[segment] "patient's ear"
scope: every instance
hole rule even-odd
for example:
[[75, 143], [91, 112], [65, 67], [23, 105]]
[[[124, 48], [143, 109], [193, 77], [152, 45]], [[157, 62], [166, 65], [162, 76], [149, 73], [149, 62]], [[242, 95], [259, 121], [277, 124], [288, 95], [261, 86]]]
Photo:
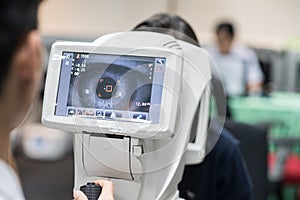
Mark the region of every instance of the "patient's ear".
[[39, 34], [37, 30], [32, 30], [27, 34], [17, 50], [13, 59], [13, 67], [14, 67], [16, 71], [15, 72], [21, 84], [22, 83], [32, 83], [36, 81], [40, 78], [41, 66], [42, 62], [41, 53], [41, 39]]
[[41, 46], [41, 41], [40, 36], [37, 30], [32, 30], [26, 35], [18, 46], [12, 58], [10, 71], [5, 88], [6, 92], [5, 98], [8, 102], [9, 107], [12, 113], [12, 122], [11, 126], [15, 127], [22, 122], [30, 108], [32, 104], [35, 100], [37, 96], [38, 89], [40, 86], [41, 73], [42, 69]]
[[39, 33], [35, 30], [31, 30], [26, 36], [16, 51], [12, 60], [12, 69], [9, 87], [12, 94], [13, 95], [9, 95], [14, 99], [12, 104], [14, 105], [14, 109], [18, 111], [14, 117], [14, 125], [18, 124], [23, 120], [25, 116], [32, 104], [36, 99], [40, 85], [42, 67], [41, 50], [41, 41]]

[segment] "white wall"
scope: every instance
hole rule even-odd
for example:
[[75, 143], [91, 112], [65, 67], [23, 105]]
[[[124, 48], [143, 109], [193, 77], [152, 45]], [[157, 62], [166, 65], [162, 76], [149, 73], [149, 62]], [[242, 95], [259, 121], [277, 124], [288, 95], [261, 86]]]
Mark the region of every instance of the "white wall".
[[48, 35], [78, 36], [81, 37], [95, 37], [105, 33], [117, 31], [122, 31], [131, 29], [140, 22], [155, 13], [160, 12], [167, 12], [170, 6], [168, 0], [153, 0], [149, 1], [141, 0], [47, 0], [41, 5], [40, 16], [40, 26], [43, 34]]
[[257, 46], [264, 46], [276, 48], [280, 48], [286, 43], [289, 38], [300, 37], [300, 26], [297, 24], [300, 19], [300, 0], [147, 0], [48, 0], [43, 3], [41, 8], [40, 21], [42, 32], [46, 35], [52, 35], [84, 37], [95, 37], [102, 34], [116, 31], [129, 30], [141, 21], [154, 14], [160, 12], [171, 12], [176, 13], [185, 18], [194, 28], [199, 36], [200, 40], [205, 43], [212, 41], [214, 24], [219, 20], [223, 18], [233, 19], [239, 29], [239, 36], [240, 41]]
[[211, 40], [210, 33], [214, 31], [214, 24], [224, 18], [233, 20], [239, 29], [240, 40], [257, 45], [262, 46], [264, 45], [278, 47], [284, 45], [289, 38], [300, 37], [300, 28], [299, 24], [300, 16], [300, 0], [178, 0], [177, 13], [186, 18], [194, 27], [198, 32], [203, 34], [203, 39], [207, 41]]

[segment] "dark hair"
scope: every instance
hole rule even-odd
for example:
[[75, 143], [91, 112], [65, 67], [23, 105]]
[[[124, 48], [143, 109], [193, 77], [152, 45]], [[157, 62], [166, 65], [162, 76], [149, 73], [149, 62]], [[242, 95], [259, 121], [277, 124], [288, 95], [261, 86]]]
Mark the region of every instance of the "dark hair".
[[169, 14], [161, 13], [163, 14], [158, 14], [154, 15], [143, 22], [137, 25], [134, 29], [135, 30], [148, 31], [158, 32], [168, 34], [173, 36], [177, 39], [179, 39], [193, 44], [198, 46], [199, 44], [198, 40], [195, 33], [191, 27], [185, 20], [178, 16], [177, 15]]
[[2, 89], [11, 65], [12, 58], [16, 50], [28, 32], [32, 30], [37, 28], [37, 14], [38, 6], [41, 0], [1, 0], [0, 5], [0, 58], [0, 95]]
[[228, 33], [231, 37], [232, 39], [235, 35], [235, 32], [233, 24], [229, 22], [223, 22], [219, 24], [218, 24], [216, 28], [216, 33], [217, 35], [220, 31], [224, 31]]

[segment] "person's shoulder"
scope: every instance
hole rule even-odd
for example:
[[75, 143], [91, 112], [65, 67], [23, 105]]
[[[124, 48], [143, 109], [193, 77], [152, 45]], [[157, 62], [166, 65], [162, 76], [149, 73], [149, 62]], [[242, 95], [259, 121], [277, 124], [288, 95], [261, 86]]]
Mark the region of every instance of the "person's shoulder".
[[4, 199], [6, 200], [13, 199], [17, 199], [24, 200], [24, 198], [23, 193], [21, 188], [20, 183], [15, 173], [9, 165], [4, 162], [0, 160], [0, 172], [1, 176], [0, 183], [0, 200]]
[[216, 120], [212, 120], [208, 131], [207, 140], [207, 151], [208, 151], [212, 150], [218, 152], [227, 152], [235, 148], [240, 145], [240, 142], [224, 127], [221, 123]]
[[211, 125], [207, 139], [207, 152], [211, 152], [213, 154], [221, 156], [229, 157], [235, 154], [239, 151], [240, 146], [240, 142], [224, 127], [218, 123], [212, 121]]
[[231, 147], [235, 147], [240, 145], [240, 143], [227, 129], [223, 128], [222, 133], [220, 135], [220, 139], [219, 137], [220, 142], [227, 146]]

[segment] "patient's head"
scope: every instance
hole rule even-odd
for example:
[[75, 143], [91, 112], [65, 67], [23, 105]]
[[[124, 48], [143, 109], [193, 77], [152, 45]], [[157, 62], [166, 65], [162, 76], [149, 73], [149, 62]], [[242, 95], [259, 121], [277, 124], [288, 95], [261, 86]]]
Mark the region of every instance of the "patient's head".
[[199, 45], [198, 40], [195, 33], [191, 27], [185, 20], [180, 17], [176, 15], [170, 14], [156, 14], [142, 22], [135, 27], [135, 30], [148, 31], [158, 32], [163, 33], [174, 36], [177, 39], [185, 41], [191, 43], [195, 45]]
[[8, 124], [9, 128], [11, 128], [23, 119], [31, 104], [36, 93], [40, 78], [41, 66], [40, 37], [37, 28], [37, 17], [38, 7], [40, 0], [1, 0], [0, 5], [0, 88], [0, 109], [5, 115], [5, 120]]

